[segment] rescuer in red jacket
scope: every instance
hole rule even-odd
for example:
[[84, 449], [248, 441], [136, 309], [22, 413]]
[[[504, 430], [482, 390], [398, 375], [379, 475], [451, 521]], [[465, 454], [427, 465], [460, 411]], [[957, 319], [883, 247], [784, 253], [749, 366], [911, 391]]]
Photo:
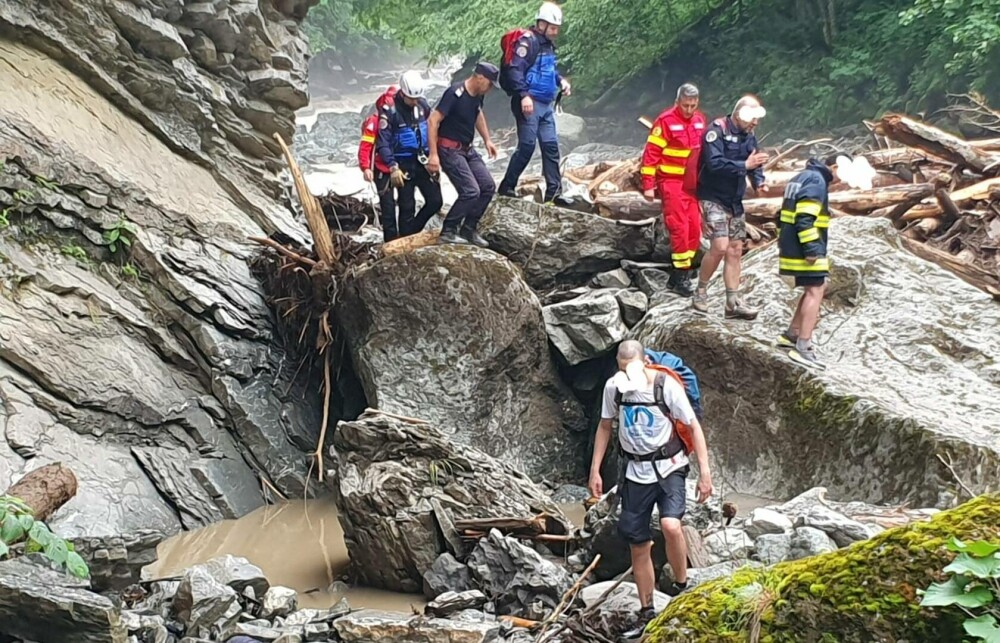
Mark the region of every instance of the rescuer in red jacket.
[[379, 198], [380, 220], [383, 229], [384, 241], [391, 241], [399, 236], [396, 211], [396, 204], [393, 187], [390, 183], [390, 170], [377, 153], [375, 144], [378, 130], [380, 116], [384, 111], [393, 109], [395, 95], [398, 90], [398, 85], [390, 85], [376, 101], [376, 111], [365, 120], [362, 127], [362, 135], [358, 151], [358, 161], [366, 182], [374, 183]]
[[701, 217], [696, 192], [701, 142], [706, 126], [705, 116], [698, 110], [699, 92], [695, 85], [685, 84], [678, 89], [675, 105], [661, 113], [653, 124], [643, 152], [641, 170], [643, 193], [647, 200], [661, 199], [666, 227], [669, 232], [673, 267], [669, 282], [669, 290], [689, 298], [695, 292], [691, 282], [693, 260], [700, 245], [701, 233]]

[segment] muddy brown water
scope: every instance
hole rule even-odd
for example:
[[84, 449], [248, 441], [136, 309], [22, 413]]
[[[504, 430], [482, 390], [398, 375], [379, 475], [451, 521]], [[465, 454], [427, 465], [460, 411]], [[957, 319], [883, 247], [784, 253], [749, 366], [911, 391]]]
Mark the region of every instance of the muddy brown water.
[[[145, 569], [144, 578], [159, 578], [177, 575], [190, 566], [227, 554], [244, 557], [262, 569], [271, 584], [293, 588], [299, 592], [299, 607], [326, 608], [346, 597], [353, 608], [371, 608], [405, 612], [420, 608], [427, 603], [423, 595], [398, 593], [349, 585], [349, 560], [335, 506], [330, 497], [263, 507], [237, 520], [225, 520], [200, 529], [179, 534], [159, 544], [157, 561]], [[759, 498], [728, 493], [724, 499], [738, 503], [740, 516], [754, 508], [771, 502]], [[574, 503], [560, 506], [574, 524], [582, 526], [585, 512], [581, 504]]]

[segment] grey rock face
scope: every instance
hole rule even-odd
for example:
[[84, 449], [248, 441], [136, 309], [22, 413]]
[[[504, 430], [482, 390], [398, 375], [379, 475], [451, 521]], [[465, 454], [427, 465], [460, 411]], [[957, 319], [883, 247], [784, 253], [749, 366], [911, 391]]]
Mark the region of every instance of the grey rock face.
[[630, 328], [636, 325], [646, 313], [649, 302], [649, 298], [644, 292], [636, 290], [619, 290], [616, 295], [621, 311], [623, 322]]
[[541, 620], [556, 607], [562, 596], [573, 585], [573, 579], [565, 569], [544, 558], [537, 552], [514, 538], [501, 535], [499, 531], [493, 529], [488, 536], [480, 540], [469, 557], [468, 565], [477, 584], [494, 603], [498, 614], [506, 614], [534, 620]]
[[277, 586], [272, 586], [265, 593], [261, 602], [261, 610], [260, 614], [261, 618], [272, 620], [276, 617], [283, 617], [295, 611], [297, 604], [297, 594], [295, 590], [289, 588]]
[[648, 268], [639, 271], [636, 277], [636, 283], [640, 290], [651, 300], [667, 291], [667, 287], [669, 279], [669, 273], [663, 270]]
[[459, 561], [448, 551], [440, 555], [423, 575], [423, 591], [425, 596], [432, 600], [447, 592], [457, 592], [462, 593], [473, 588], [471, 577], [467, 566]]
[[[743, 560], [730, 560], [707, 567], [690, 569], [688, 576], [689, 587], [694, 587], [705, 582], [729, 576], [733, 574], [738, 570], [744, 567], [758, 567], [761, 565], [753, 561]], [[669, 566], [664, 570], [669, 569]]]
[[796, 525], [816, 528], [825, 533], [840, 547], [846, 547], [853, 543], [870, 538], [878, 533], [878, 528], [855, 521], [837, 512], [822, 506], [817, 506], [812, 508], [803, 516], [796, 521]]
[[348, 285], [338, 312], [360, 378], [370, 405], [394, 413], [429, 421], [456, 440], [514, 464], [533, 477], [565, 479], [581, 473], [586, 426], [580, 406], [560, 380], [551, 360], [539, 301], [510, 262], [489, 250], [436, 246], [386, 258], [360, 271]]
[[765, 534], [782, 534], [790, 531], [793, 526], [792, 521], [785, 515], [773, 510], [761, 507], [753, 510], [748, 517], [743, 527], [747, 535], [752, 539], [756, 539]]
[[[82, 588], [61, 586], [55, 573], [51, 577], [42, 575], [22, 564], [5, 561], [0, 563], [0, 620], [5, 634], [43, 643], [59, 641], [78, 641], [82, 643], [125, 643], [127, 634], [118, 609], [106, 598]], [[72, 579], [68, 579], [70, 586], [76, 582]]]
[[[288, 495], [301, 495], [306, 467], [302, 444], [315, 443], [317, 424], [310, 415], [311, 399], [295, 414], [275, 392], [288, 388], [278, 351], [271, 353], [271, 316], [247, 262], [255, 252], [246, 239], [280, 230], [299, 241], [307, 236], [287, 205], [277, 173], [285, 167], [271, 134], [292, 135], [295, 107], [306, 102], [306, 45], [298, 27], [311, 0], [245, 2], [179, 3], [172, 0], [51, 3], [14, 0], [0, 3], [0, 26], [7, 35], [0, 47], [0, 85], [12, 94], [0, 107], [0, 199], [15, 218], [0, 240], [0, 425], [0, 487], [6, 487], [34, 465], [28, 459], [61, 460], [76, 472], [79, 494], [50, 520], [53, 528], [68, 536], [107, 537], [153, 530], [167, 534], [242, 515], [261, 505], [261, 476]], [[102, 236], [125, 218], [135, 230], [128, 259], [142, 279], [126, 278]], [[130, 560], [112, 558], [96, 566], [95, 584], [125, 582], [133, 548], [126, 546]]]
[[712, 565], [731, 560], [745, 560], [753, 550], [754, 544], [752, 539], [741, 529], [728, 528], [709, 535], [704, 538], [705, 551]]
[[773, 533], [759, 536], [754, 542], [756, 559], [766, 565], [771, 565], [785, 560], [789, 557], [791, 549], [791, 536], [786, 533]]
[[615, 294], [610, 290], [601, 290], [561, 303], [546, 306], [542, 311], [549, 339], [571, 366], [600, 356], [618, 344], [624, 337], [627, 332]]
[[787, 560], [795, 560], [837, 550], [836, 543], [821, 530], [811, 527], [797, 527], [791, 539]]
[[[975, 493], [992, 489], [1000, 475], [1000, 437], [994, 429], [1000, 424], [1000, 381], [988, 356], [1000, 354], [1000, 338], [983, 330], [1000, 325], [1000, 311], [985, 294], [943, 269], [902, 250], [897, 233], [885, 221], [846, 216], [830, 229], [832, 254], [843, 277], [863, 287], [850, 289], [849, 297], [831, 297], [826, 303], [823, 323], [815, 336], [829, 367], [821, 373], [806, 372], [773, 347], [775, 333], [788, 324], [799, 294], [777, 275], [777, 248], [767, 248], [746, 258], [744, 298], [761, 308], [756, 323], [738, 327], [715, 315], [693, 320], [689, 302], [672, 297], [653, 307], [632, 334], [648, 346], [668, 346], [696, 371], [707, 400], [706, 423], [720, 472], [734, 488], [765, 497], [783, 498], [822, 484], [833, 498], [849, 498], [879, 505], [902, 504], [920, 508], [946, 503], [957, 483], [936, 456], [951, 457], [955, 470], [969, 472], [965, 481]], [[942, 381], [949, 381], [947, 402], [926, 392], [939, 389]], [[892, 326], [893, 332], [873, 332], [883, 324]], [[746, 404], [750, 399], [769, 400], [768, 404]], [[975, 326], [964, 323], [965, 318], [976, 318]], [[723, 293], [710, 288], [713, 298]], [[901, 291], [899, 283], [913, 284]]]
[[556, 207], [548, 207], [528, 202], [497, 197], [479, 225], [480, 231], [494, 250], [506, 256], [523, 271], [525, 280], [534, 288], [545, 288], [564, 283], [585, 284], [597, 273], [617, 268], [622, 259], [644, 260], [653, 253], [652, 226], [639, 227], [622, 225], [597, 215], [576, 212]]
[[163, 533], [147, 530], [128, 535], [90, 538], [82, 537], [73, 539], [74, 548], [88, 564], [92, 584], [95, 591], [119, 590], [140, 581], [142, 568], [156, 561], [157, 557], [157, 546], [164, 538]]
[[270, 587], [269, 582], [260, 568], [249, 562], [246, 558], [229, 555], [225, 555], [211, 560], [204, 564], [196, 567], [203, 569], [219, 583], [230, 587], [238, 593], [242, 593], [247, 587], [252, 587], [256, 596], [265, 597]]
[[444, 551], [457, 552], [463, 549], [454, 526], [457, 520], [537, 515], [543, 511], [555, 517], [549, 528], [552, 533], [569, 533], [569, 521], [541, 489], [515, 469], [472, 448], [459, 445], [430, 425], [408, 423], [377, 413], [366, 413], [356, 421], [339, 423], [335, 431], [331, 456], [338, 462], [335, 495], [347, 549], [360, 581], [369, 586], [418, 593], [425, 580], [424, 575]]
[[[621, 617], [633, 614], [639, 610], [640, 604], [638, 591], [634, 582], [622, 582], [605, 600], [598, 609], [598, 613], [606, 617]], [[608, 580], [585, 586], [580, 592], [580, 598], [586, 607], [592, 606], [616, 582]], [[664, 593], [654, 590], [653, 597], [653, 606], [659, 613], [670, 603], [670, 597]]]
[[620, 268], [598, 274], [591, 280], [591, 285], [596, 288], [607, 288], [623, 289], [631, 287], [631, 279], [626, 271]]
[[498, 623], [478, 623], [440, 619], [424, 619], [397, 613], [366, 609], [358, 611], [335, 621], [334, 626], [340, 640], [346, 643], [367, 643], [371, 641], [395, 641], [401, 643], [487, 643], [496, 639], [501, 628]]
[[196, 634], [203, 629], [210, 632], [214, 625], [224, 629], [235, 624], [240, 611], [237, 594], [232, 588], [220, 582], [202, 566], [195, 566], [185, 572], [173, 601], [173, 611], [178, 621], [185, 625], [189, 634]]
[[440, 618], [447, 618], [456, 612], [469, 609], [473, 610], [481, 608], [485, 605], [487, 598], [480, 590], [468, 590], [460, 593], [452, 591], [441, 594], [425, 606], [425, 614]]

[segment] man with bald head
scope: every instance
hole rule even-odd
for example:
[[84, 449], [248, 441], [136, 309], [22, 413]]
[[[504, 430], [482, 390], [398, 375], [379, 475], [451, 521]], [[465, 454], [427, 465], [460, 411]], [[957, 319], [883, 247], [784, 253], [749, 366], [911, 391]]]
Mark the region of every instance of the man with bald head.
[[658, 507], [661, 527], [665, 540], [667, 557], [676, 579], [666, 592], [674, 597], [687, 587], [687, 548], [681, 526], [686, 507], [686, 478], [689, 472], [689, 451], [694, 450], [699, 466], [698, 502], [705, 502], [713, 492], [705, 438], [680, 379], [647, 365], [644, 347], [638, 341], [628, 340], [620, 344], [617, 356], [618, 372], [607, 381], [604, 390], [601, 420], [596, 434], [589, 484], [590, 494], [599, 498], [604, 492], [601, 465], [611, 439], [613, 422], [618, 419], [620, 446], [628, 464], [618, 490], [621, 506], [618, 532], [629, 543], [635, 581], [640, 599], [639, 623], [632, 635], [638, 636], [654, 615], [652, 602], [655, 578], [649, 522], [654, 504]]
[[702, 260], [698, 283], [691, 306], [698, 312], [707, 313], [709, 309], [707, 285], [721, 262], [725, 262], [723, 277], [726, 289], [725, 318], [751, 320], [756, 319], [757, 311], [744, 303], [739, 293], [742, 255], [746, 233], [743, 200], [748, 178], [755, 192], [767, 192], [762, 168], [769, 157], [760, 151], [754, 131], [766, 112], [756, 97], [747, 95], [739, 99], [729, 116], [716, 119], [706, 130], [702, 146], [697, 195], [701, 206], [704, 236], [711, 242], [709, 250]]

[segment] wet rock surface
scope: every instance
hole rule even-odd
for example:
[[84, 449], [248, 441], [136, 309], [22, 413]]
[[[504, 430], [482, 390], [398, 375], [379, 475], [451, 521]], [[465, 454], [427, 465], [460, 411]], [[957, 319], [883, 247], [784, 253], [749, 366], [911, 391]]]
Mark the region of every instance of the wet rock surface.
[[425, 420], [457, 440], [515, 465], [536, 479], [564, 480], [582, 474], [585, 421], [579, 403], [560, 380], [551, 360], [539, 299], [524, 282], [511, 262], [488, 250], [464, 247], [429, 247], [383, 259], [359, 272], [349, 283], [337, 312], [369, 403], [388, 412]]
[[479, 230], [494, 250], [506, 256], [521, 269], [528, 284], [538, 290], [561, 284], [585, 284], [597, 274], [618, 268], [622, 259], [647, 260], [653, 252], [653, 226], [629, 226], [595, 215], [499, 197], [493, 202], [480, 224]]
[[475, 449], [458, 444], [431, 425], [406, 422], [379, 413], [367, 413], [355, 422], [341, 422], [335, 431], [332, 454], [337, 460], [336, 499], [348, 553], [361, 581], [368, 586], [419, 593], [425, 584], [423, 575], [443, 552], [457, 554], [463, 551], [454, 522], [463, 519], [510, 517], [530, 518], [544, 512], [554, 517], [553, 532], [569, 533], [569, 522], [544, 492], [519, 471]]
[[543, 308], [543, 315], [549, 339], [568, 364], [573, 365], [598, 357], [614, 348], [624, 337], [628, 330], [624, 323], [618, 301], [613, 290], [603, 288], [565, 302], [550, 305]]
[[[284, 167], [272, 134], [291, 135], [295, 109], [306, 102], [306, 46], [297, 29], [309, 1], [181, 3], [171, 1], [43, 3], [14, 0], [0, 3], [0, 82], [11, 95], [0, 107], [0, 203], [12, 223], [0, 238], [0, 371], [0, 489], [40, 464], [61, 460], [77, 473], [80, 492], [49, 522], [67, 537], [119, 537], [150, 529], [166, 534], [247, 513], [261, 504], [261, 477], [289, 496], [302, 494], [306, 463], [301, 449], [315, 442], [316, 426], [308, 400], [289, 412], [287, 375], [273, 346], [271, 317], [247, 262], [256, 251], [246, 239], [280, 230], [298, 240], [307, 236], [287, 206], [277, 172]], [[113, 555], [94, 583], [127, 581], [133, 547], [125, 543], [129, 561], [117, 556], [120, 546], [96, 547]], [[128, 274], [103, 237], [126, 221], [132, 227]]]
[[398, 641], [402, 643], [485, 643], [496, 640], [501, 627], [496, 623], [474, 623], [463, 621], [440, 619], [424, 619], [403, 614], [373, 610], [361, 610], [337, 620], [334, 625], [340, 640], [346, 643], [366, 643], [370, 641]]
[[[832, 295], [825, 305], [815, 339], [829, 367], [820, 374], [804, 371], [773, 346], [774, 338], [785, 328], [798, 294], [777, 275], [776, 248], [766, 248], [747, 257], [745, 298], [762, 309], [757, 321], [749, 324], [728, 322], [717, 316], [699, 317], [689, 309], [689, 301], [670, 298], [652, 308], [632, 333], [647, 345], [668, 347], [696, 368], [706, 401], [706, 425], [711, 429], [710, 443], [727, 447], [714, 451], [725, 476], [736, 488], [767, 497], [785, 497], [822, 483], [832, 496], [883, 504], [908, 502], [910, 506], [950, 506], [959, 492], [954, 477], [938, 456], [966, 475], [965, 482], [974, 490], [993, 488], [1000, 477], [1000, 438], [993, 429], [1000, 421], [1000, 411], [994, 401], [1000, 393], [994, 356], [1000, 353], [997, 336], [984, 330], [1000, 323], [1000, 310], [988, 297], [943, 269], [923, 261], [901, 249], [896, 233], [882, 221], [845, 217], [830, 228], [835, 279], [853, 279], [849, 300]], [[708, 294], [720, 302], [723, 284], [717, 279]], [[927, 395], [938, 390], [947, 381], [948, 396]]]

